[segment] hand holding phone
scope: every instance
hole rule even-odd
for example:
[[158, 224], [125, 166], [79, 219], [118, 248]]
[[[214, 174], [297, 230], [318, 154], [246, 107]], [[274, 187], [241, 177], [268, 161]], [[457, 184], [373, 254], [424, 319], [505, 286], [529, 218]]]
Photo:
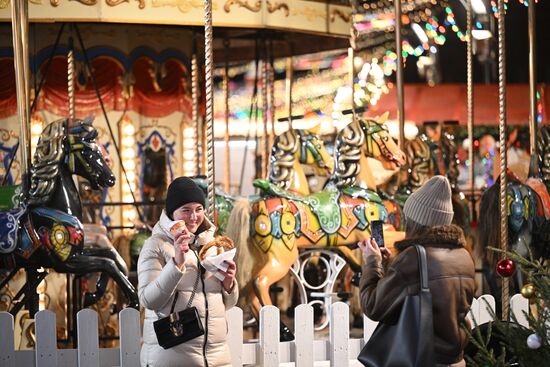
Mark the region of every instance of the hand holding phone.
[[371, 224], [371, 237], [374, 238], [378, 246], [379, 247], [383, 247], [385, 246], [383, 233], [383, 222], [381, 221], [372, 221]]

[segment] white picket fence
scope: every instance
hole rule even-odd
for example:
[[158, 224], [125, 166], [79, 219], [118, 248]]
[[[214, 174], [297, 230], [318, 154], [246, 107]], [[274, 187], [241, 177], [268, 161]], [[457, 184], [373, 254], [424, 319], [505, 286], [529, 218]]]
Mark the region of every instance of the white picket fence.
[[[260, 314], [259, 342], [243, 342], [243, 314], [241, 309], [233, 308], [227, 312], [229, 346], [231, 351], [233, 366], [251, 365], [269, 367], [344, 366], [361, 366], [356, 358], [364, 344], [369, 339], [377, 324], [365, 317], [364, 328], [364, 337], [359, 339], [349, 339], [349, 307], [346, 303], [338, 302], [331, 306], [329, 340], [315, 340], [314, 333], [313, 308], [309, 305], [300, 305], [295, 310], [295, 342], [279, 342], [279, 309], [273, 306], [264, 307]], [[120, 348], [99, 348], [98, 331], [98, 317], [95, 311], [87, 309], [79, 312], [77, 316], [78, 340], [78, 349], [57, 349], [55, 314], [49, 311], [40, 311], [36, 316], [36, 346], [34, 350], [14, 350], [13, 317], [8, 313], [0, 311], [0, 367], [25, 367], [29, 366], [52, 367], [64, 366], [71, 367], [111, 367], [115, 366], [128, 367], [138, 367], [141, 339], [140, 313], [133, 309], [125, 309], [119, 313]], [[487, 303], [494, 309], [495, 298], [486, 295], [474, 300], [469, 316], [481, 324], [491, 320], [490, 314], [487, 310]], [[522, 311], [528, 311], [528, 300], [518, 294], [511, 298], [511, 309], [520, 323], [527, 326], [527, 320]]]

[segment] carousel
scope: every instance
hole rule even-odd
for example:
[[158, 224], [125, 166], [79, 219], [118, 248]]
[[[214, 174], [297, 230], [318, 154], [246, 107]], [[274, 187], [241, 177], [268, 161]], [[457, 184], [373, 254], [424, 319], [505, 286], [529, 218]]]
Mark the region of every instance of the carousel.
[[[293, 341], [298, 327], [293, 308], [302, 303], [312, 306], [314, 331], [322, 336], [332, 326], [335, 302], [348, 304], [352, 329], [366, 328], [357, 298], [363, 258], [356, 242], [372, 237], [392, 251], [394, 243], [404, 238], [403, 205], [408, 197], [434, 175], [447, 175], [453, 190], [454, 223], [462, 228], [476, 254], [479, 294], [490, 293], [500, 300], [495, 312], [506, 319], [510, 311], [510, 298], [529, 282], [518, 272], [507, 274], [513, 263], [506, 251], [544, 260], [548, 258], [550, 198], [548, 192], [550, 131], [546, 129], [545, 86], [536, 86], [536, 58], [530, 57], [528, 94], [529, 152], [524, 152], [521, 175], [508, 166], [509, 148], [503, 7], [494, 11], [498, 36], [498, 86], [494, 87], [498, 104], [498, 140], [483, 158], [484, 174], [476, 172], [474, 155], [483, 139], [475, 132], [474, 47], [489, 47], [470, 32], [482, 28], [479, 10], [466, 3], [466, 30], [461, 33], [451, 4], [432, 1], [390, 2], [244, 1], [83, 1], [17, 2], [0, 4], [0, 22], [0, 65], [1, 177], [0, 200], [0, 309], [13, 315], [16, 350], [35, 349], [35, 315], [43, 309], [56, 313], [57, 343], [66, 348], [78, 346], [77, 314], [88, 307], [98, 312], [100, 345], [119, 345], [118, 311], [138, 307], [136, 265], [140, 250], [161, 213], [168, 184], [177, 176], [193, 176], [208, 196], [207, 212], [221, 234], [234, 241], [245, 337], [261, 339], [258, 325], [265, 307], [276, 306], [280, 313], [279, 341]], [[468, 127], [465, 132], [458, 121], [426, 121], [420, 133], [417, 113], [404, 100], [422, 94], [404, 86], [404, 63], [415, 56], [431, 82], [436, 81], [429, 60], [445, 42], [446, 29], [466, 45], [467, 84], [455, 95], [465, 100], [458, 118]], [[535, 6], [529, 6], [529, 46], [533, 55], [535, 47]], [[417, 48], [412, 47], [412, 33], [422, 41]], [[324, 71], [296, 73], [300, 67]], [[434, 116], [448, 116], [434, 105]]]

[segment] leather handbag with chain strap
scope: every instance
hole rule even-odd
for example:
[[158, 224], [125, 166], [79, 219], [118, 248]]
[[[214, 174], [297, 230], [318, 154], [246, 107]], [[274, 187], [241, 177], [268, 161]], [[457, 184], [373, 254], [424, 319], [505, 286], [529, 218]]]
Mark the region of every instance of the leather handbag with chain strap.
[[173, 312], [178, 298], [179, 293], [177, 289], [171, 307], [169, 316], [163, 318], [157, 313], [159, 320], [155, 321], [153, 324], [159, 345], [165, 349], [181, 344], [204, 334], [204, 328], [196, 307], [191, 307], [198, 285], [199, 279], [201, 275], [201, 265], [198, 261], [197, 275], [189, 302], [184, 310], [177, 312]]
[[358, 359], [363, 365], [370, 367], [435, 367], [432, 305], [432, 297], [428, 285], [428, 277], [426, 251], [424, 247], [416, 245], [420, 274], [420, 290], [418, 294], [406, 297], [398, 319], [395, 324], [379, 323], [373, 334], [359, 354]]

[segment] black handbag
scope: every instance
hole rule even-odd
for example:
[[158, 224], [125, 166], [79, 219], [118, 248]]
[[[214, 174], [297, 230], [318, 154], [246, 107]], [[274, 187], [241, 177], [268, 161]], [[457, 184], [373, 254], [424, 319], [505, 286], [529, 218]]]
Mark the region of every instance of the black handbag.
[[427, 261], [425, 248], [421, 246], [415, 246], [417, 252], [420, 272], [420, 292], [416, 295], [410, 295], [406, 297], [397, 322], [393, 324], [379, 323], [373, 334], [359, 354], [358, 359], [363, 365], [370, 367], [435, 367], [432, 306], [432, 297], [428, 285]]
[[154, 328], [159, 345], [165, 349], [181, 344], [204, 334], [204, 328], [196, 307], [191, 307], [192, 302], [195, 295], [201, 273], [201, 268], [199, 263], [197, 277], [193, 289], [192, 294], [185, 310], [173, 313], [177, 300], [179, 294], [177, 289], [171, 306], [170, 313], [167, 317], [161, 318], [157, 312], [159, 319], [153, 323]]

